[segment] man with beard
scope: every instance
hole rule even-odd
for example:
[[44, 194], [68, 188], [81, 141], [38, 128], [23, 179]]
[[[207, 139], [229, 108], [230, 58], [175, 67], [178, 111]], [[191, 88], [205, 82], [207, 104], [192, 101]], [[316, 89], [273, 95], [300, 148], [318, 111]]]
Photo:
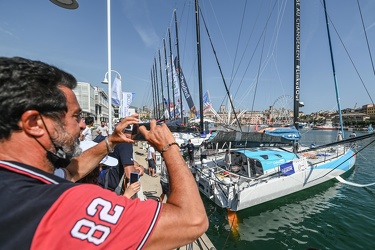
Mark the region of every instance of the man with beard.
[[102, 142], [79, 155], [79, 135], [84, 126], [80, 113], [81, 109], [72, 89], [76, 87], [76, 79], [71, 75], [57, 68], [47, 64], [22, 58], [8, 58], [0, 57], [0, 197], [1, 201], [0, 212], [0, 249], [171, 249], [188, 244], [204, 233], [208, 226], [207, 216], [196, 185], [180, 153], [173, 136], [166, 125], [156, 125], [156, 121], [152, 120], [149, 131], [144, 126], [139, 129], [142, 134], [155, 149], [162, 153], [169, 173], [171, 193], [166, 204], [162, 204], [152, 200], [143, 201], [127, 199], [95, 185], [73, 183], [52, 174], [55, 168], [67, 166], [72, 178], [80, 178], [93, 169], [108, 152], [112, 151], [115, 145], [122, 142], [133, 143], [121, 132], [130, 124], [138, 124], [137, 118], [124, 119], [116, 128], [115, 132]]

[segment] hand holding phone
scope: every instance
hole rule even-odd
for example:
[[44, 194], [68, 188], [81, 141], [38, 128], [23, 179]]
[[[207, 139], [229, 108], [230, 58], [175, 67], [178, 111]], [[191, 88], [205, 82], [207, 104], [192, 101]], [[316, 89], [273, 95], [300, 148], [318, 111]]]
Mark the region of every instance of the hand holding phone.
[[141, 126], [145, 126], [147, 130], [150, 130], [150, 123], [142, 123], [138, 124], [133, 124], [132, 129], [131, 135], [131, 139], [137, 141], [144, 141], [146, 140], [143, 135], [139, 132], [139, 127]]
[[131, 172], [130, 175], [130, 184], [134, 183], [139, 181], [139, 173], [135, 172]]

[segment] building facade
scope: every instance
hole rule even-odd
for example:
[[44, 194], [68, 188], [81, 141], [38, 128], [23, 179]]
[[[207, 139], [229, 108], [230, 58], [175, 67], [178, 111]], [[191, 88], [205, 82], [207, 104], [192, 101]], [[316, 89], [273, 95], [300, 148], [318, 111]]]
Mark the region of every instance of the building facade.
[[97, 87], [93, 87], [95, 88], [95, 122], [98, 124], [102, 121], [108, 122], [109, 120], [109, 105], [108, 96], [106, 92], [104, 90]]
[[76, 88], [72, 90], [75, 94], [82, 110], [82, 117], [87, 117], [91, 116], [92, 117], [96, 117], [95, 108], [95, 89], [90, 83], [82, 82], [78, 82]]
[[372, 120], [375, 119], [375, 105], [373, 104], [366, 104], [368, 105], [363, 105], [360, 112], [367, 114]]

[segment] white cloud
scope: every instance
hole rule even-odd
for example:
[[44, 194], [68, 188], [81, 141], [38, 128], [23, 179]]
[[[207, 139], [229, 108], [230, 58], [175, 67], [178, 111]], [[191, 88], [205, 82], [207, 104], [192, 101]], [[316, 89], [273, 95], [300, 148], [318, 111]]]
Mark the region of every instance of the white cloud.
[[375, 23], [373, 23], [367, 27], [366, 30], [367, 31], [368, 31], [374, 27], [375, 27]]
[[136, 1], [123, 1], [123, 9], [126, 16], [132, 24], [135, 30], [139, 35], [146, 47], [152, 47], [156, 46], [160, 43], [160, 39], [153, 28], [153, 24], [150, 18], [149, 12], [148, 5], [144, 0], [140, 0]]
[[14, 37], [16, 37], [16, 35], [10, 31], [4, 28], [5, 27], [0, 27], [0, 33], [2, 33], [9, 36]]

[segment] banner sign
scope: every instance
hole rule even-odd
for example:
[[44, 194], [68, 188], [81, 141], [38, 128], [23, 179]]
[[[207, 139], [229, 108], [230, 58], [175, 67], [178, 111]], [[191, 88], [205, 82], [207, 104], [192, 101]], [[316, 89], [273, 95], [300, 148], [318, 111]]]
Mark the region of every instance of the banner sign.
[[280, 170], [282, 174], [287, 176], [295, 173], [294, 167], [293, 166], [293, 162], [290, 162], [280, 165]]

